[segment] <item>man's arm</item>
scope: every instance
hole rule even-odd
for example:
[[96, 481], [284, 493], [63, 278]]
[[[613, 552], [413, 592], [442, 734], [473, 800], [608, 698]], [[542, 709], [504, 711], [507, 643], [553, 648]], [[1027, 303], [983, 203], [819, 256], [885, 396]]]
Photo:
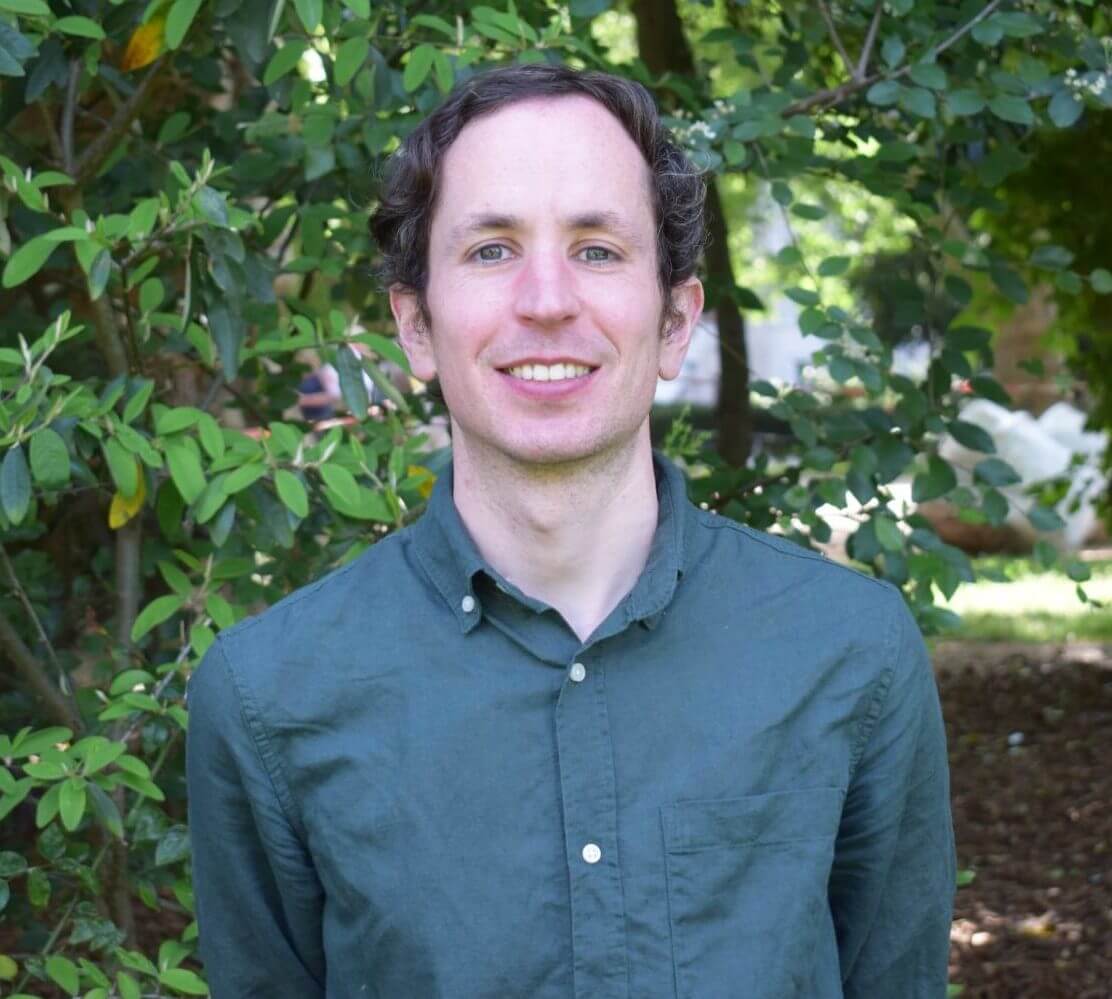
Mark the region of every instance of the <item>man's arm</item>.
[[849, 999], [942, 999], [946, 996], [949, 940], [956, 871], [945, 736], [936, 686], [925, 644], [908, 609], [896, 593], [899, 603], [894, 639], [889, 642], [890, 668], [876, 693], [869, 720], [875, 719], [862, 747], [846, 798], [829, 888], [829, 898], [838, 939], [844, 994]]
[[249, 703], [244, 702], [218, 640], [189, 682], [187, 770], [195, 895], [200, 934], [200, 947], [213, 999], [273, 999], [279, 995], [310, 999], [325, 996], [324, 956], [321, 938], [322, 890], [305, 847], [291, 824], [288, 792], [272, 780], [270, 751]]

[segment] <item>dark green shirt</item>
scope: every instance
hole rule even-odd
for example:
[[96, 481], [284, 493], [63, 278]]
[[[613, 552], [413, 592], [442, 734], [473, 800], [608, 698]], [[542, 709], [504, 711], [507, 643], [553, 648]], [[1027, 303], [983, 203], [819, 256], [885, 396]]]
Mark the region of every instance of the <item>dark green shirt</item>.
[[222, 634], [190, 682], [189, 792], [201, 950], [215, 999], [687, 999], [940, 999], [944, 996], [955, 869], [944, 733], [934, 681], [922, 639], [897, 589], [691, 505], [678, 469], [657, 458], [659, 521], [648, 562], [636, 585], [588, 640], [581, 643], [556, 611], [518, 591], [480, 558], [452, 503], [450, 473], [439, 481], [426, 514], [412, 527], [387, 537], [351, 564]]

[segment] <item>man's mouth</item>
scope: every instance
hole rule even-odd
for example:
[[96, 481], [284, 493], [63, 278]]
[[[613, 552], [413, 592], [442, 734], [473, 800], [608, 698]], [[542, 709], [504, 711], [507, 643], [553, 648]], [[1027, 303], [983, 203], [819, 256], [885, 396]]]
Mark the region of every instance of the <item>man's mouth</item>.
[[541, 364], [529, 363], [501, 369], [507, 374], [515, 378], [528, 381], [565, 381], [587, 376], [595, 369], [587, 365], [572, 363]]

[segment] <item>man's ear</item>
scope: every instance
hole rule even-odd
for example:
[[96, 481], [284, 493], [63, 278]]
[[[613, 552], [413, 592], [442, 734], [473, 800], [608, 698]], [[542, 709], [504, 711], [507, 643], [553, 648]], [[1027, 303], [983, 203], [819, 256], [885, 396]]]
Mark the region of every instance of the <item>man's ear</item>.
[[679, 374], [690, 343], [695, 326], [702, 312], [704, 303], [704, 289], [698, 278], [693, 276], [670, 290], [671, 308], [665, 324], [661, 345], [659, 376], [665, 380], [675, 379]]
[[427, 383], [436, 377], [437, 371], [430, 333], [423, 308], [416, 291], [396, 285], [389, 290], [390, 306], [397, 325], [400, 343], [408, 359], [414, 376]]

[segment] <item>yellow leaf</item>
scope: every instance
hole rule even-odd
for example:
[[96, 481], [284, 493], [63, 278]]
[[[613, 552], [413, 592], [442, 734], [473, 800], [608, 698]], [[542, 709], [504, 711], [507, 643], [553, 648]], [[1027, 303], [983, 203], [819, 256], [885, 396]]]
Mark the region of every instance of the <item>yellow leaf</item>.
[[417, 486], [418, 491], [424, 499], [428, 499], [432, 491], [436, 481], [436, 477], [426, 467], [417, 465], [410, 465], [407, 469], [407, 475], [410, 476], [420, 477], [421, 480]]
[[109, 526], [113, 529], [121, 528], [137, 515], [142, 508], [146, 495], [145, 477], [140, 470], [137, 492], [131, 497], [125, 497], [120, 492], [115, 493], [111, 502], [109, 514]]
[[154, 16], [146, 23], [139, 26], [132, 34], [121, 58], [120, 69], [125, 72], [141, 68], [153, 62], [165, 49], [165, 31], [167, 12], [165, 11]]

